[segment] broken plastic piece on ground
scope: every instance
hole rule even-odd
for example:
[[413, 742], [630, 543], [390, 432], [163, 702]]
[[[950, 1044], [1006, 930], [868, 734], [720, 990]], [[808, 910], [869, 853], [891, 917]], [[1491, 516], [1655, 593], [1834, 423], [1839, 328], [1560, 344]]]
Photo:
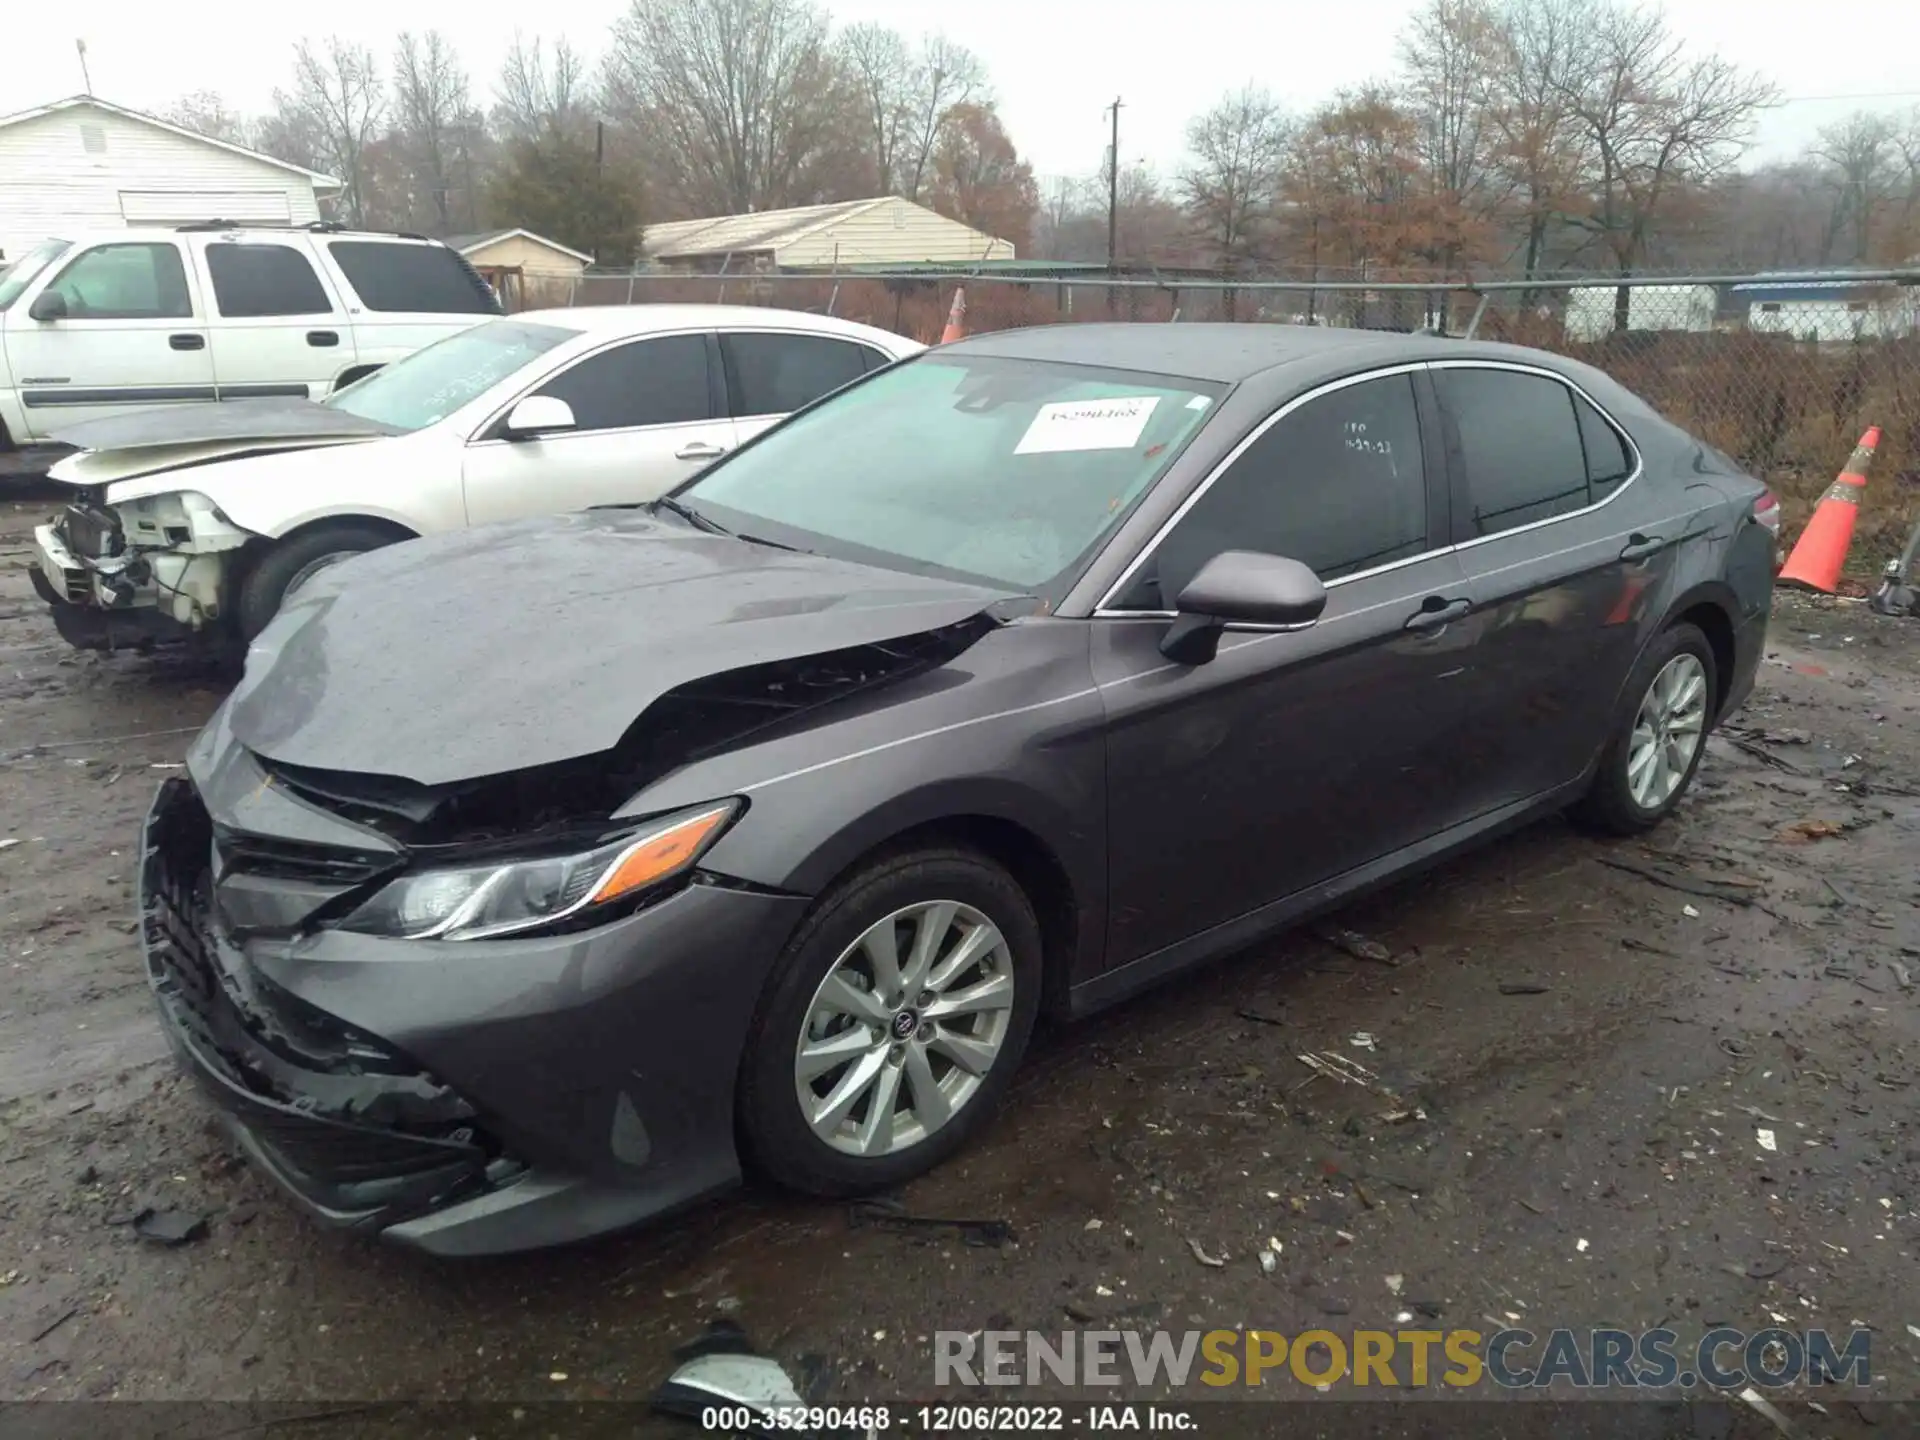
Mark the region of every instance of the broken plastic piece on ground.
[[169, 1247], [179, 1246], [205, 1238], [208, 1228], [206, 1217], [197, 1213], [175, 1210], [157, 1211], [150, 1208], [142, 1210], [132, 1218], [133, 1230], [141, 1239]]
[[853, 1202], [848, 1209], [849, 1226], [856, 1229], [868, 1226], [903, 1233], [931, 1230], [952, 1230], [959, 1234], [964, 1244], [977, 1248], [997, 1248], [1014, 1237], [1010, 1223], [1001, 1219], [956, 1219], [914, 1216], [906, 1213], [898, 1201], [885, 1199], [868, 1199]]
[[1399, 963], [1384, 945], [1351, 929], [1329, 926], [1319, 926], [1312, 931], [1315, 937], [1357, 959], [1393, 966]]
[[717, 1403], [745, 1407], [761, 1413], [763, 1429], [772, 1430], [776, 1411], [803, 1405], [803, 1398], [778, 1362], [766, 1357], [747, 1354], [704, 1354], [678, 1367], [655, 1395], [653, 1405], [662, 1412], [696, 1419]]
[[1224, 1254], [1218, 1258], [1209, 1254], [1197, 1239], [1189, 1237], [1186, 1242], [1190, 1250], [1196, 1259], [1204, 1265], [1215, 1268], [1224, 1267], [1227, 1262], [1227, 1258]]
[[1523, 982], [1509, 982], [1498, 985], [1498, 993], [1504, 996], [1522, 996], [1539, 995], [1549, 993], [1550, 987], [1542, 984]]
[[711, 1354], [733, 1354], [752, 1355], [754, 1349], [743, 1328], [735, 1321], [725, 1318], [717, 1318], [710, 1323], [703, 1334], [675, 1349], [673, 1353], [675, 1359], [685, 1361]]
[[1797, 843], [1841, 836], [1846, 832], [1842, 824], [1830, 820], [1810, 818], [1794, 822], [1784, 827], [1780, 833], [1780, 838], [1790, 843]]
[[1766, 1419], [1783, 1435], [1792, 1436], [1796, 1435], [1796, 1431], [1784, 1414], [1759, 1394], [1757, 1390], [1749, 1386], [1738, 1393], [1738, 1398]]

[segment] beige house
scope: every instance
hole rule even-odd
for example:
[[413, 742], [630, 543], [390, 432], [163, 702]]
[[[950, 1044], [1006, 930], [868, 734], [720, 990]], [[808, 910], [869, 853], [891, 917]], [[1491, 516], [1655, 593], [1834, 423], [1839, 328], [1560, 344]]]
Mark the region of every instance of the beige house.
[[476, 234], [448, 236], [446, 243], [467, 258], [493, 286], [507, 308], [514, 310], [569, 304], [577, 281], [594, 258], [524, 229], [503, 229]]
[[642, 261], [658, 268], [696, 272], [768, 270], [830, 270], [845, 267], [938, 262], [957, 263], [1015, 259], [1015, 246], [901, 197], [885, 196], [867, 200], [651, 225], [642, 236]]

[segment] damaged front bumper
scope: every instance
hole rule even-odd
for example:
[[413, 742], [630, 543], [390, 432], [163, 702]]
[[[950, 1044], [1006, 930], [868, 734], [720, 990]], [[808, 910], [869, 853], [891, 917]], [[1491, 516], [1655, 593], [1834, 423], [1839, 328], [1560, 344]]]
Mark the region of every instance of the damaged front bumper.
[[202, 741], [187, 778], [163, 784], [146, 823], [140, 893], [147, 963], [164, 1030], [249, 1157], [320, 1220], [446, 1256], [502, 1253], [572, 1242], [641, 1222], [738, 1183], [732, 1112], [735, 1067], [761, 981], [805, 901], [698, 882], [601, 929], [549, 938], [472, 942], [395, 941], [309, 925], [287, 934], [278, 919], [301, 908], [317, 914], [393, 866], [294, 836], [317, 828], [289, 824], [283, 841], [233, 831], [214, 817], [258, 819], [230, 803], [254, 786], [249, 804], [304, 808], [235, 747], [209, 770]]
[[229, 524], [204, 496], [185, 493], [142, 498], [119, 505], [100, 505], [83, 496], [34, 532], [34, 554], [30, 565], [34, 588], [48, 604], [60, 634], [76, 648], [106, 649], [225, 637], [229, 559], [253, 537]]

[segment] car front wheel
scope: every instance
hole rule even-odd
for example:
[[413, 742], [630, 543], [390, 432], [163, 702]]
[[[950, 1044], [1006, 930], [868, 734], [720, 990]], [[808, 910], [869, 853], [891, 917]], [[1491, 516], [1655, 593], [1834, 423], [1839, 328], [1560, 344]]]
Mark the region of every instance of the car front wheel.
[[810, 1193], [842, 1196], [895, 1185], [927, 1170], [961, 1147], [989, 1117], [1018, 1066], [1037, 1016], [1042, 968], [1038, 925], [1026, 894], [1004, 869], [973, 852], [942, 849], [898, 855], [867, 868], [833, 889], [789, 942], [758, 1010], [742, 1061], [740, 1116], [749, 1152], [761, 1170], [779, 1183]]
[[249, 642], [258, 636], [290, 597], [319, 572], [340, 561], [396, 542], [394, 535], [369, 525], [336, 524], [306, 531], [276, 544], [261, 557], [241, 583], [238, 599], [238, 616], [242, 637]]
[[1629, 835], [1648, 830], [1673, 810], [1688, 788], [1704, 753], [1706, 736], [1712, 722], [1717, 679], [1714, 653], [1704, 634], [1691, 623], [1681, 623], [1659, 635], [1638, 662], [1626, 688], [1629, 705], [1602, 754], [1590, 791], [1575, 808], [1575, 817], [1606, 833]]

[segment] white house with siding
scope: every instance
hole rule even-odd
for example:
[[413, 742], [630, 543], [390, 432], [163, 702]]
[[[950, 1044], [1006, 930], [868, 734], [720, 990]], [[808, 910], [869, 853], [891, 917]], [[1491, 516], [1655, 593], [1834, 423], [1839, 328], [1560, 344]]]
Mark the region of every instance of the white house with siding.
[[341, 190], [336, 179], [90, 96], [76, 96], [0, 118], [0, 253], [12, 259], [42, 240], [89, 230], [187, 223], [215, 219], [271, 224], [306, 223], [320, 219], [319, 200]]
[[938, 262], [957, 263], [1015, 259], [1015, 246], [901, 197], [883, 196], [872, 199], [652, 225], [642, 233], [642, 261], [664, 269], [710, 272], [725, 266], [730, 272], [768, 269], [828, 271], [845, 267]]

